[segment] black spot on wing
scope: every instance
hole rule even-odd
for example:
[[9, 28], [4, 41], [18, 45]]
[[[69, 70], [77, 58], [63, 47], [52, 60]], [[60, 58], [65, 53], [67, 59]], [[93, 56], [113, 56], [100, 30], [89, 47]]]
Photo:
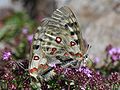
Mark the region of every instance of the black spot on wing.
[[37, 29], [36, 32], [39, 32], [39, 29]]
[[71, 61], [73, 61], [73, 59], [71, 58], [67, 59], [63, 62], [67, 63]]
[[74, 22], [74, 25], [78, 25], [77, 22]]
[[33, 45], [33, 49], [38, 49], [39, 47], [39, 45]]
[[76, 34], [74, 32], [70, 32], [71, 36], [72, 35]]
[[70, 27], [73, 27], [74, 24], [72, 23], [67, 23], [64, 25], [65, 29], [68, 29], [68, 25]]
[[40, 38], [39, 40], [42, 41], [44, 40]]
[[69, 23], [65, 24], [65, 28], [68, 28], [68, 26], [73, 27], [75, 24], [77, 27], [77, 22], [72, 22], [74, 23]]
[[79, 42], [78, 40], [74, 40], [77, 44], [78, 46]]
[[64, 27], [65, 27], [66, 30], [68, 27], [68, 25], [66, 23]]
[[47, 52], [49, 49], [49, 47], [46, 47]]
[[74, 25], [74, 23], [72, 23], [71, 22], [70, 27], [73, 27]]
[[62, 60], [62, 58], [60, 56], [56, 56], [56, 59], [60, 60], [61, 62]]
[[72, 23], [67, 23], [68, 26], [73, 27], [74, 24]]

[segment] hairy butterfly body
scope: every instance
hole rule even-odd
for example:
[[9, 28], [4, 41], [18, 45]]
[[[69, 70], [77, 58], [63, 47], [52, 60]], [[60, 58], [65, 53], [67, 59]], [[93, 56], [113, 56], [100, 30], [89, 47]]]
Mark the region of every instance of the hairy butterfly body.
[[67, 7], [65, 6], [61, 8], [54, 11], [51, 17], [47, 19], [43, 20], [42, 24], [38, 29], [34, 36], [34, 37], [31, 53], [31, 59], [30, 63], [29, 68], [30, 75], [36, 78], [39, 76], [41, 78], [45, 80], [49, 80], [48, 79], [55, 74], [53, 69], [52, 69], [51, 65], [56, 64], [61, 64], [61, 66], [66, 66], [66, 67], [73, 64], [73, 62], [82, 62], [80, 61], [84, 60], [84, 56], [86, 55], [87, 48], [88, 48], [84, 40], [83, 39], [81, 32], [80, 27], [75, 16], [72, 11]]

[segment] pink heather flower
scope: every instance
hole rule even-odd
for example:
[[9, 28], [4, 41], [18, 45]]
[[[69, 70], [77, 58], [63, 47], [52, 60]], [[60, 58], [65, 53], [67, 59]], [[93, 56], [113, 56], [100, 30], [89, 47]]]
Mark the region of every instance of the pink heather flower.
[[50, 63], [49, 66], [52, 67], [56, 67], [56, 64], [52, 63]]
[[11, 56], [11, 52], [9, 51], [5, 51], [3, 54], [2, 58], [4, 59], [2, 60], [9, 60]]
[[81, 90], [87, 90], [83, 87], [81, 87]]
[[120, 60], [120, 48], [113, 48], [109, 50], [108, 53], [111, 58], [113, 61]]
[[9, 83], [8, 86], [9, 90], [16, 90], [17, 88], [15, 84], [13, 84]]
[[27, 40], [31, 43], [32, 43], [33, 35], [32, 34], [27, 36]]
[[93, 77], [91, 75], [92, 71], [85, 67], [80, 67], [79, 70], [80, 72], [84, 72], [88, 77]]
[[11, 86], [12, 89], [16, 89], [16, 87], [13, 83]]
[[97, 56], [94, 60], [95, 65], [96, 64], [100, 62], [100, 60]]
[[110, 54], [108, 55], [112, 55], [117, 52], [117, 48], [114, 48], [110, 49], [108, 53]]
[[28, 33], [28, 29], [27, 28], [23, 28], [22, 31], [23, 34], [27, 34]]
[[65, 75], [66, 73], [67, 75], [68, 71], [72, 70], [70, 68], [66, 68], [64, 72]]

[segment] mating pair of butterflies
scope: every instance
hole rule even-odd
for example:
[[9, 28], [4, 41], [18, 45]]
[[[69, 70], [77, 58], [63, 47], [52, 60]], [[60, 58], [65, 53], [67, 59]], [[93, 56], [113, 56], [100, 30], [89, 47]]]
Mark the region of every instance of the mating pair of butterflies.
[[71, 9], [65, 6], [63, 7], [62, 7], [53, 12], [52, 16], [49, 18], [45, 19], [42, 21], [42, 25], [39, 27], [34, 35], [32, 46], [31, 55], [31, 59], [30, 63], [29, 68], [30, 75], [36, 78], [39, 77], [45, 80], [47, 80], [51, 78], [55, 73], [52, 67], [53, 66], [56, 64], [60, 64], [62, 68], [63, 67], [73, 66], [79, 66], [81, 62], [85, 60], [86, 58], [86, 54], [88, 47], [88, 46], [85, 42], [82, 36], [80, 27], [75, 16], [71, 10]]

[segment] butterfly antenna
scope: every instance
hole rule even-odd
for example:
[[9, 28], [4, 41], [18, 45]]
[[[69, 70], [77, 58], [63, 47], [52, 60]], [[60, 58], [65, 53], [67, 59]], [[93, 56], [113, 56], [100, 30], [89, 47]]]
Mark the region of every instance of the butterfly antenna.
[[92, 46], [88, 44], [88, 48], [86, 53], [88, 54], [89, 53]]

